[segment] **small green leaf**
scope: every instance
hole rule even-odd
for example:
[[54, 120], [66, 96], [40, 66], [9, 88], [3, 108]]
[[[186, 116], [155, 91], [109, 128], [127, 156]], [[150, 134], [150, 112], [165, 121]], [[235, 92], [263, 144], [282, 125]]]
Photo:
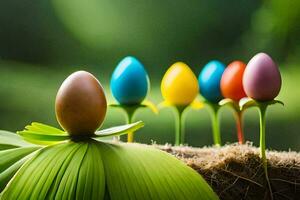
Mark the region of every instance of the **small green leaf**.
[[67, 133], [63, 131], [54, 127], [44, 124], [36, 122], [34, 122], [30, 125], [27, 125], [25, 128], [26, 130], [36, 132], [42, 134], [52, 134], [56, 135], [60, 134], [64, 135]]
[[240, 110], [242, 110], [252, 107], [258, 106], [257, 102], [254, 100], [248, 97], [247, 97], [240, 99], [239, 104]]
[[277, 100], [265, 101], [266, 102], [257, 101], [248, 97], [244, 97], [246, 98], [242, 98], [239, 103], [240, 109], [241, 110], [242, 110], [252, 107], [260, 107], [267, 106], [275, 104], [280, 104], [284, 106], [284, 103], [281, 101]]
[[226, 99], [222, 99], [219, 103], [220, 106], [228, 106], [232, 108], [237, 112], [240, 112], [239, 102], [233, 100], [229, 98], [224, 98]]
[[95, 132], [96, 137], [95, 135], [93, 138], [110, 137], [115, 136], [119, 136], [125, 134], [127, 134], [129, 132], [133, 132], [139, 129], [144, 126], [144, 123], [141, 121], [139, 121], [137, 122], [125, 125], [118, 126], [102, 130]]
[[159, 113], [158, 109], [154, 103], [148, 100], [144, 100], [146, 101], [143, 101], [141, 105], [150, 109], [153, 113], [158, 114]]
[[31, 131], [27, 130], [23, 130], [25, 131], [16, 132], [20, 135], [26, 140], [35, 144], [44, 145], [53, 144], [62, 141], [70, 139], [70, 137], [67, 133], [61, 134], [49, 134], [38, 132]]
[[27, 125], [23, 131], [20, 131], [16, 133], [24, 138], [23, 139], [31, 143], [41, 145], [48, 145], [52, 144], [69, 139], [70, 139], [70, 136], [65, 132], [61, 130], [51, 126], [40, 123], [34, 122], [30, 125]]
[[34, 145], [29, 143], [24, 140], [23, 139], [23, 138], [16, 134], [11, 132], [5, 131], [0, 130], [0, 150], [10, 149], [12, 148], [21, 147], [25, 147], [36, 146]]
[[158, 114], [158, 110], [154, 103], [148, 100], [144, 100], [141, 104], [129, 105], [113, 104], [109, 104], [110, 107], [120, 108], [126, 111], [131, 110], [137, 110], [139, 108], [149, 108], [153, 113]]

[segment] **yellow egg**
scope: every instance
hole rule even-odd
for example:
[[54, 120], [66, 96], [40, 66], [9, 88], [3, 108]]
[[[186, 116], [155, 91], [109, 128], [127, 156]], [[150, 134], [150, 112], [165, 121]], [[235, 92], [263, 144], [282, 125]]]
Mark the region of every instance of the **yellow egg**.
[[189, 67], [189, 66], [182, 62], [177, 62], [171, 66], [167, 71], [164, 76], [161, 83], [161, 90], [163, 98], [169, 103], [175, 105], [187, 105], [193, 102], [193, 101], [196, 97], [198, 94], [199, 90], [198, 81], [192, 70]]

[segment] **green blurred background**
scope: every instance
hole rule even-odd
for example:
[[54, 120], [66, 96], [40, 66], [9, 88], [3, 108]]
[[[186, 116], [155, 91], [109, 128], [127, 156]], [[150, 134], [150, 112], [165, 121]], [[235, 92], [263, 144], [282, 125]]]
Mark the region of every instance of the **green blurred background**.
[[[267, 125], [267, 146], [272, 149], [283, 150], [300, 150], [300, 107], [298, 101], [300, 94], [300, 1], [288, 0], [249, 1], [245, 0], [212, 0], [208, 1], [200, 0], [181, 1], [177, 0], [156, 1], [136, 0], [127, 1], [95, 0], [63, 0], [41, 1], [12, 0], [0, 2], [0, 128], [13, 131], [20, 130], [33, 120], [57, 126], [54, 109], [54, 102], [57, 89], [65, 78], [71, 73], [80, 69], [89, 71], [96, 75], [105, 87], [109, 101], [113, 102], [109, 89], [109, 80], [114, 68], [121, 59], [128, 55], [134, 55], [144, 63], [151, 80], [151, 92], [148, 98], [156, 103], [161, 102], [160, 81], [167, 68], [176, 61], [185, 61], [198, 76], [203, 65], [212, 59], [218, 59], [226, 64], [236, 59], [248, 62], [251, 57], [261, 51], [269, 53], [279, 65], [283, 78], [283, 87], [278, 99], [285, 101], [285, 107], [272, 106], [268, 112]], [[161, 144], [174, 142], [174, 117], [171, 109], [162, 110], [157, 116], [146, 109], [141, 109], [135, 117], [146, 122], [146, 126], [136, 134], [136, 141], [147, 143], [155, 142]], [[187, 116], [186, 124], [187, 144], [195, 146], [212, 145], [210, 120], [207, 111], [203, 109], [199, 111], [190, 110]], [[221, 113], [221, 129], [223, 142], [229, 143], [237, 141], [233, 117], [230, 109], [224, 108]], [[256, 109], [250, 109], [245, 116], [245, 137], [257, 146], [259, 137], [258, 116]], [[104, 127], [121, 124], [125, 121], [123, 113], [116, 109], [109, 109]]]

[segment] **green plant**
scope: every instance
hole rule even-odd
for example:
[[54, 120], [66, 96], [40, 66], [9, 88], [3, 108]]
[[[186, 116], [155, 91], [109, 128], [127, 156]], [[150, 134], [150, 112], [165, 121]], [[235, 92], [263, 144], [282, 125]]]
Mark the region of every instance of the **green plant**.
[[194, 100], [191, 104], [187, 105], [174, 105], [166, 101], [163, 102], [158, 105], [159, 109], [168, 108], [168, 107], [173, 108], [173, 109], [175, 116], [175, 140], [174, 144], [177, 145], [179, 145], [184, 144], [185, 140], [185, 128], [184, 123], [185, 125], [185, 120], [186, 112], [187, 112], [189, 108], [191, 108], [195, 110], [198, 110], [203, 108], [203, 103], [197, 100]]
[[[37, 123], [27, 126], [26, 130], [19, 132], [19, 136], [9, 132], [0, 132], [0, 155], [1, 166], [0, 170], [1, 199], [43, 199], [47, 198], [70, 199], [187, 199], [219, 199], [200, 175], [172, 156], [159, 150], [141, 145], [105, 142], [101, 138], [121, 134], [125, 131], [131, 131], [142, 126], [143, 122], [138, 122], [132, 125], [126, 125], [101, 131], [90, 137], [69, 138], [64, 132], [49, 126]], [[32, 141], [30, 143], [24, 140]], [[50, 145], [43, 146], [47, 143]]]
[[218, 198], [211, 188], [199, 174], [174, 157], [155, 148], [134, 144], [113, 143], [102, 138], [118, 136], [123, 134], [130, 133], [144, 126], [143, 122], [139, 121], [134, 123], [96, 131], [102, 123], [106, 113], [106, 99], [101, 84], [94, 76], [87, 72], [80, 71], [72, 74], [65, 80], [58, 91], [55, 104], [57, 119], [65, 131], [43, 124], [34, 122], [16, 135], [10, 132], [0, 131], [0, 179], [1, 190], [0, 199], [113, 199], [188, 199], [209, 199], [214, 200]]
[[284, 103], [278, 100], [273, 100], [264, 102], [256, 101], [250, 98], [244, 98], [240, 100], [240, 110], [242, 111], [251, 107], [257, 107], [259, 112], [260, 130], [260, 156], [262, 160], [263, 166], [265, 173], [266, 178], [270, 192], [270, 196], [272, 200], [273, 198], [273, 197], [271, 185], [269, 180], [268, 171], [268, 166], [266, 155], [266, 143], [265, 139], [266, 131], [266, 115], [267, 107], [274, 104], [279, 104], [284, 105]]
[[[147, 108], [151, 109], [153, 113], [157, 114], [158, 112], [157, 108], [156, 107], [151, 101], [146, 100], [139, 104], [129, 105], [115, 104], [111, 104], [108, 106], [115, 108], [119, 108], [123, 110], [126, 116], [126, 123], [129, 124], [134, 122], [134, 117], [138, 109], [143, 108]], [[127, 135], [127, 142], [130, 143], [134, 142], [134, 132], [129, 132]], [[118, 139], [119, 141], [119, 136]]]
[[214, 144], [216, 146], [220, 146], [222, 145], [221, 138], [219, 123], [219, 120], [218, 113], [221, 107], [219, 104], [210, 102], [206, 100], [204, 100], [204, 105], [208, 107], [210, 113], [212, 125], [212, 129]]
[[193, 72], [189, 67], [189, 66], [182, 62], [176, 62], [166, 71], [161, 82], [161, 91], [164, 101], [158, 106], [161, 108], [167, 107], [171, 107], [175, 109], [175, 125], [176, 129], [175, 136], [175, 145], [179, 145], [184, 144], [185, 136], [184, 121], [185, 123], [184, 117], [184, 113], [187, 108], [190, 107], [197, 109], [204, 107], [202, 103], [196, 100], [199, 90], [198, 82]]

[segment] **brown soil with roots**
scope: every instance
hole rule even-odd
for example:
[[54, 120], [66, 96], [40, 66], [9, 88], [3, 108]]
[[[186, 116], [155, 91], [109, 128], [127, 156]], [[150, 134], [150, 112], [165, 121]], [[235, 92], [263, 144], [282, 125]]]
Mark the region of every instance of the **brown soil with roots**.
[[[197, 171], [200, 174], [204, 177], [221, 199], [226, 200], [244, 199], [251, 200], [270, 199], [270, 193], [265, 176], [261, 160], [259, 156], [259, 149], [248, 143], [244, 145], [233, 144], [220, 147], [215, 147], [195, 148], [182, 146], [180, 147], [173, 147], [169, 145], [161, 146], [157, 146], [158, 148], [167, 152], [175, 156]], [[268, 173], [272, 189], [273, 197], [275, 200], [288, 199], [300, 199], [300, 153], [294, 152], [289, 152], [267, 151], [268, 167]]]

